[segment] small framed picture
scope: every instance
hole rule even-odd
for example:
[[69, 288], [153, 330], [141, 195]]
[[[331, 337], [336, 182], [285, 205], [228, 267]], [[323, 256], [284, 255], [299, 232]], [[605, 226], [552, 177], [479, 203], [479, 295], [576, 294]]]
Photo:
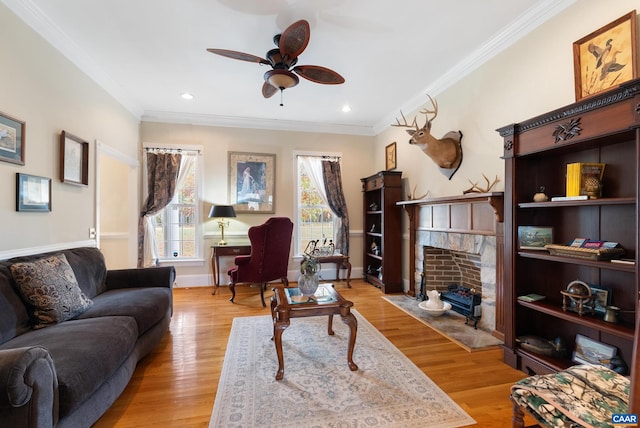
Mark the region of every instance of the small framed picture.
[[3, 113], [0, 113], [0, 161], [8, 162], [20, 165], [25, 165], [25, 130], [26, 126], [24, 121], [19, 120]]
[[27, 174], [16, 173], [16, 211], [47, 212], [51, 211], [51, 179]]
[[596, 364], [611, 368], [612, 368], [611, 359], [616, 355], [617, 351], [616, 347], [605, 344], [594, 340], [580, 334], [576, 334], [575, 347], [572, 360], [577, 363], [582, 364]]
[[64, 183], [87, 186], [88, 182], [89, 148], [89, 143], [63, 130], [60, 137], [60, 180]]
[[593, 309], [596, 313], [604, 314], [606, 311], [606, 307], [611, 304], [611, 295], [612, 291], [609, 287], [598, 285], [590, 285], [593, 301], [592, 305]]
[[545, 250], [545, 245], [553, 243], [553, 227], [525, 226], [518, 226], [518, 248], [524, 250]]
[[396, 146], [396, 142], [393, 142], [385, 147], [385, 170], [393, 170], [397, 168]]

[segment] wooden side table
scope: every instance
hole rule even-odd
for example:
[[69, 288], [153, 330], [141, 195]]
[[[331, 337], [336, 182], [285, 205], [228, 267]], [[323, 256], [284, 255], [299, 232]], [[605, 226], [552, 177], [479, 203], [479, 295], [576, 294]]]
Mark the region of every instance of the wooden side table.
[[351, 288], [350, 281], [351, 270], [352, 266], [349, 260], [349, 256], [338, 254], [327, 256], [313, 256], [320, 264], [325, 263], [336, 263], [336, 280], [340, 280], [339, 272], [341, 268], [347, 268], [347, 273], [346, 280], [348, 288]]
[[226, 245], [215, 244], [211, 246], [212, 252], [211, 259], [214, 283], [213, 287], [212, 294], [215, 295], [219, 286], [219, 258], [224, 256], [231, 257], [242, 255], [250, 255], [251, 251], [251, 245], [249, 239], [245, 240], [241, 240], [228, 242]]
[[340, 315], [341, 319], [350, 328], [347, 357], [348, 365], [351, 371], [355, 371], [359, 368], [353, 361], [353, 354], [357, 332], [357, 320], [350, 310], [354, 303], [345, 299], [337, 292], [332, 284], [321, 284], [316, 295], [323, 294], [323, 297], [316, 300], [305, 298], [300, 299], [300, 293], [298, 288], [286, 288], [280, 285], [274, 288], [274, 295], [271, 300], [271, 310], [274, 327], [273, 339], [275, 344], [279, 367], [276, 376], [276, 380], [281, 380], [284, 375], [284, 360], [282, 346], [282, 335], [284, 331], [290, 324], [290, 318], [317, 316], [328, 316], [328, 335], [334, 335], [332, 327], [333, 315]]

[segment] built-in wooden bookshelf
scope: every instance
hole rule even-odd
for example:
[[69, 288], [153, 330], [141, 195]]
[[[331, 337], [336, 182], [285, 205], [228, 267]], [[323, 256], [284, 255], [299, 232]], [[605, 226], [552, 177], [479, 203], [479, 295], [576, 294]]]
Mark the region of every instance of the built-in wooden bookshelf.
[[[505, 293], [504, 297], [505, 331], [504, 361], [530, 374], [549, 373], [574, 364], [571, 354], [578, 334], [615, 347], [619, 355], [629, 366], [634, 380], [632, 391], [637, 383], [637, 327], [639, 277], [637, 268], [639, 219], [638, 209], [640, 149], [640, 79], [622, 85], [618, 88], [533, 118], [497, 129], [504, 140], [505, 180], [504, 228], [505, 242], [504, 275]], [[553, 255], [546, 251], [519, 250], [518, 245], [518, 226], [553, 227], [554, 244], [568, 245], [575, 237], [616, 242], [626, 251], [624, 256], [633, 262], [624, 264], [603, 260], [582, 259], [565, 255]], [[543, 185], [549, 197], [565, 195], [567, 164], [577, 162], [606, 163], [606, 169], [602, 181], [602, 197], [588, 200], [533, 202], [533, 196]], [[591, 285], [608, 287], [611, 291], [611, 304], [621, 308], [619, 324], [604, 321], [602, 312], [581, 315], [570, 310], [563, 310], [561, 292], [576, 278]], [[564, 355], [544, 356], [518, 347], [517, 337], [531, 334], [550, 340], [560, 338], [568, 348]], [[531, 293], [545, 295], [545, 300], [534, 302], [519, 301], [517, 297]]]

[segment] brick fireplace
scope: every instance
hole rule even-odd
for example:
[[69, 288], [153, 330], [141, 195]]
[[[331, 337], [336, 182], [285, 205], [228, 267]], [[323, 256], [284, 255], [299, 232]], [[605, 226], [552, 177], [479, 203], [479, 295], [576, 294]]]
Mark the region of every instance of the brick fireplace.
[[503, 340], [504, 324], [501, 307], [503, 230], [502, 218], [503, 206], [503, 194], [498, 192], [479, 194], [470, 194], [462, 196], [405, 201], [399, 202], [408, 211], [410, 224], [410, 249], [409, 262], [411, 275], [407, 294], [418, 297], [423, 276], [425, 290], [436, 289], [443, 292], [451, 283], [470, 288], [481, 295], [481, 318], [478, 323], [478, 328], [488, 332]]

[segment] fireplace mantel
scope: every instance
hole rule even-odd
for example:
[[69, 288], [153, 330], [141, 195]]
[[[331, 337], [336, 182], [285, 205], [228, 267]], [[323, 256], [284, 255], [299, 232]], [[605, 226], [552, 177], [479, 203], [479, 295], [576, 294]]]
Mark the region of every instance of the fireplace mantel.
[[[496, 236], [496, 283], [497, 299], [501, 300], [502, 285], [503, 231], [504, 192], [491, 192], [489, 193], [471, 193], [462, 195], [414, 200], [400, 201], [396, 205], [405, 209], [409, 218], [409, 286], [408, 295], [416, 297], [416, 250], [417, 234], [425, 232], [440, 232], [492, 236]], [[496, 332], [503, 332], [501, 301], [496, 301]]]
[[[440, 216], [446, 212], [450, 214], [450, 221], [442, 217], [433, 219], [434, 229], [438, 224], [440, 230], [453, 228], [460, 232], [459, 227], [466, 227], [468, 232], [472, 232], [476, 229], [478, 225], [473, 223], [473, 216], [481, 216], [480, 220], [486, 221], [482, 214], [477, 212], [488, 204], [493, 210], [496, 222], [503, 222], [504, 192], [493, 192], [489, 193], [470, 193], [462, 195], [451, 196], [413, 200], [401, 201], [396, 204], [404, 207], [411, 216], [411, 207], [419, 206], [420, 207], [425, 206], [432, 207], [439, 206], [444, 208], [439, 211]], [[457, 223], [465, 219], [454, 217], [465, 213], [469, 216], [466, 226]]]

